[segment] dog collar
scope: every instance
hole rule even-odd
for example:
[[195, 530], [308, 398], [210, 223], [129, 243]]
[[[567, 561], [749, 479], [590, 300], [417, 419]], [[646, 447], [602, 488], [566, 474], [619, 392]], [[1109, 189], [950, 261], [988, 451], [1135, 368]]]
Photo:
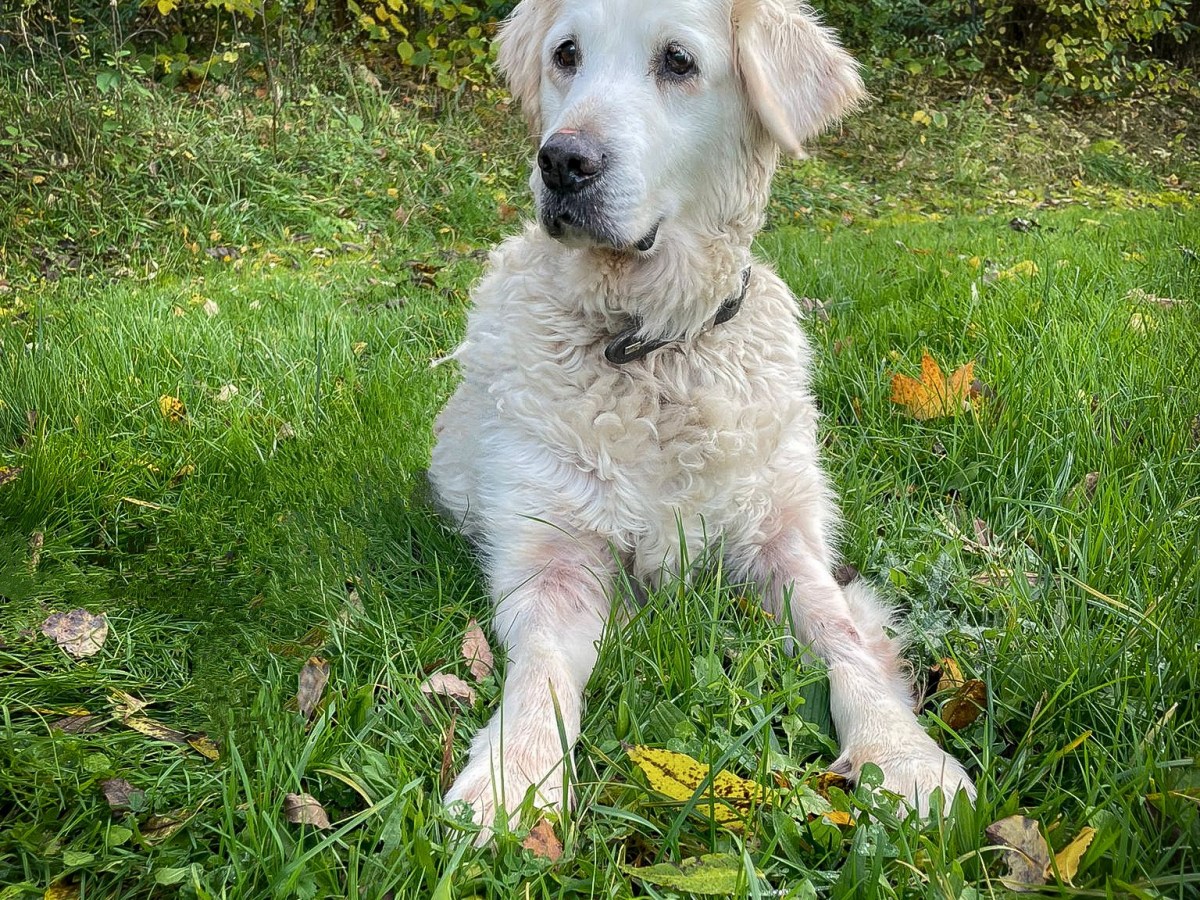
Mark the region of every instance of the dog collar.
[[[605, 346], [605, 357], [612, 365], [621, 365], [643, 358], [649, 354], [669, 344], [678, 342], [681, 338], [639, 338], [638, 333], [642, 325], [640, 317], [634, 316], [630, 326], [618, 334]], [[712, 327], [728, 321], [738, 314], [747, 293], [752, 269], [748, 266], [741, 272], [741, 286], [739, 292], [723, 301], [713, 321]]]

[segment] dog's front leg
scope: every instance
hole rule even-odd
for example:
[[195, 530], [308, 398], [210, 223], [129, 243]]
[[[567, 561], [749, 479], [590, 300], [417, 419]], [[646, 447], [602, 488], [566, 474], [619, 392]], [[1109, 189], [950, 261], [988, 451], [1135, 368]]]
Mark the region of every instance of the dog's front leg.
[[553, 530], [548, 525], [524, 521], [513, 526], [488, 553], [491, 586], [496, 605], [493, 630], [507, 650], [508, 666], [499, 710], [473, 740], [468, 762], [446, 796], [447, 803], [466, 801], [476, 821], [485, 826], [479, 841], [486, 840], [493, 825], [513, 823], [528, 792], [534, 790], [534, 806], [555, 810], [570, 802], [571, 750], [580, 732], [583, 692], [597, 658], [597, 646], [608, 618], [613, 567], [601, 540]]
[[862, 581], [841, 589], [813, 549], [813, 536], [786, 530], [758, 550], [751, 572], [762, 588], [765, 608], [789, 621], [800, 643], [822, 658], [828, 666], [831, 694], [831, 710], [842, 752], [831, 768], [850, 777], [857, 777], [864, 763], [872, 762], [882, 769], [885, 787], [905, 797], [923, 816], [929, 812], [931, 794], [941, 789], [946, 809], [961, 788], [973, 801], [976, 789], [960, 763], [942, 750], [921, 727], [912, 710], [912, 692], [898, 646], [886, 633], [890, 613]]

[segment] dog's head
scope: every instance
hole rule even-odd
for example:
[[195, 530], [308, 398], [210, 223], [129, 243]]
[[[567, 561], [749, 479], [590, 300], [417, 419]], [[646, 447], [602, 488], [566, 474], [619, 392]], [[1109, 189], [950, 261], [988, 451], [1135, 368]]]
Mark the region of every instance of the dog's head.
[[787, 152], [800, 153], [802, 144], [854, 105], [864, 95], [856, 64], [804, 3], [794, 0], [522, 0], [500, 33], [499, 62], [539, 144], [532, 180], [541, 223], [550, 235], [573, 246], [604, 246], [632, 252], [653, 253], [661, 231], [704, 205], [722, 207], [722, 194], [738, 193], [742, 172], [763, 142], [773, 142]]

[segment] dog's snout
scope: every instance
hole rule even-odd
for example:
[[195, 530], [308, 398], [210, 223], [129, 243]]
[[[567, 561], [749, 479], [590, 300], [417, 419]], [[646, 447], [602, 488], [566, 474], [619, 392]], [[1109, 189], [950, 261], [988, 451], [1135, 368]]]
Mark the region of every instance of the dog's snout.
[[544, 144], [538, 154], [538, 164], [544, 183], [548, 189], [560, 193], [570, 193], [578, 191], [592, 183], [601, 175], [607, 164], [607, 158], [598, 142], [583, 133], [574, 131], [561, 131], [552, 135]]

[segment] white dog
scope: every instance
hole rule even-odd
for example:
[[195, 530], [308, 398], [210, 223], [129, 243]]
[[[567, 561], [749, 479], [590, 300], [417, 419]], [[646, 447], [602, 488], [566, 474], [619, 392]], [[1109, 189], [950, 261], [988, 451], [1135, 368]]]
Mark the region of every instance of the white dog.
[[761, 225], [779, 149], [794, 152], [864, 95], [856, 65], [804, 4], [789, 0], [523, 0], [503, 28], [498, 59], [539, 143], [533, 179], [540, 222], [498, 248], [475, 294], [465, 341], [455, 353], [463, 380], [438, 419], [430, 476], [437, 498], [482, 550], [495, 607], [494, 631], [507, 649], [509, 665], [500, 709], [472, 743], [469, 761], [446, 797], [468, 803], [481, 824], [507, 823], [532, 788], [536, 805], [554, 809], [569, 801], [570, 748], [579, 735], [583, 692], [595, 662], [619, 566], [647, 584], [681, 568], [680, 546], [720, 541], [730, 573], [758, 584], [765, 608], [793, 625], [796, 638], [829, 666], [833, 718], [843, 750], [833, 769], [853, 777], [867, 761], [882, 767], [886, 785], [925, 811], [933, 791], [975, 793], [967, 774], [920, 727], [886, 611], [862, 584], [841, 589], [831, 574], [837, 507], [818, 459], [817, 412], [809, 389], [810, 355], [791, 292], [767, 265], [750, 257], [751, 240]]

